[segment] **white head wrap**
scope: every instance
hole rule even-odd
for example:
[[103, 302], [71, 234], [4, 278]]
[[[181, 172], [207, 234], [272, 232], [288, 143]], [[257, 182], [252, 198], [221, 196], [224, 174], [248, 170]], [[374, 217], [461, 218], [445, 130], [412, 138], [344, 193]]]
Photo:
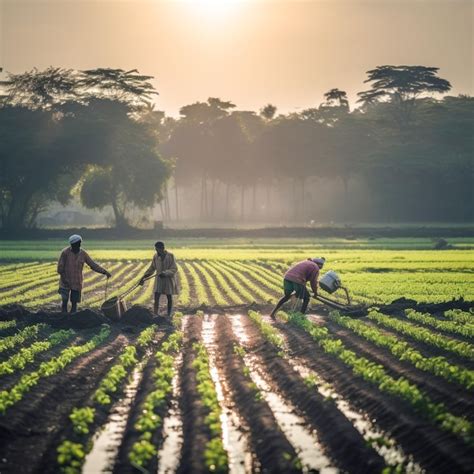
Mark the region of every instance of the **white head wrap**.
[[69, 243], [72, 244], [82, 241], [82, 237], [80, 235], [76, 234], [72, 235], [71, 235], [68, 240], [69, 240]]
[[325, 258], [323, 257], [315, 257], [317, 258], [313, 258], [312, 261], [322, 267], [323, 267], [325, 262]]

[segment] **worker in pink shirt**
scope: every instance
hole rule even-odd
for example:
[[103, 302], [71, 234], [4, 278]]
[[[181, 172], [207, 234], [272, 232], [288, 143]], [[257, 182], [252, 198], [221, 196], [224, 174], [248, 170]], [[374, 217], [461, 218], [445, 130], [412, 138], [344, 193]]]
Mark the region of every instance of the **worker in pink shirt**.
[[276, 313], [282, 305], [290, 299], [293, 293], [295, 293], [298, 299], [303, 299], [303, 303], [301, 311], [304, 314], [308, 306], [310, 298], [310, 295], [306, 287], [307, 282], [310, 282], [311, 288], [316, 297], [318, 290], [317, 286], [320, 269], [324, 266], [325, 261], [325, 257], [319, 257], [317, 258], [309, 259], [299, 262], [294, 265], [285, 273], [283, 283], [284, 295], [279, 301], [270, 316], [274, 319]]

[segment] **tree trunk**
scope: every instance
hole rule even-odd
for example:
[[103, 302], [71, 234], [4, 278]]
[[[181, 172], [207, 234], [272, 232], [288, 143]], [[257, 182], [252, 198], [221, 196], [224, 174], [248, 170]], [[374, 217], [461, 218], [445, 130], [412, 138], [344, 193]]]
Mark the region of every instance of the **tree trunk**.
[[349, 216], [349, 178], [345, 176], [341, 176], [342, 180], [344, 189], [344, 210], [343, 215], [345, 220], [347, 220]]
[[4, 227], [8, 229], [20, 229], [25, 227], [26, 222], [26, 217], [28, 212], [29, 204], [32, 196], [31, 193], [24, 193], [23, 188], [18, 190], [12, 197], [9, 208], [6, 214], [5, 218]]
[[255, 220], [257, 217], [257, 205], [256, 201], [257, 187], [257, 183], [255, 182], [253, 183], [252, 196], [252, 213]]
[[297, 212], [298, 206], [297, 207], [296, 187], [296, 180], [294, 177], [292, 180], [292, 210], [290, 207], [289, 217], [291, 221], [295, 221], [297, 216]]
[[212, 179], [211, 190], [211, 215], [213, 219], [215, 216], [215, 195], [216, 183], [216, 179]]
[[201, 180], [201, 198], [200, 211], [200, 215], [201, 219], [204, 218], [204, 207], [205, 189], [205, 178], [203, 173]]
[[302, 206], [301, 212], [302, 210], [302, 217], [304, 221], [306, 219], [305, 204], [305, 179], [303, 176], [302, 181], [301, 187], [302, 189]]
[[113, 199], [112, 202], [112, 208], [114, 213], [115, 223], [115, 227], [120, 229], [121, 228], [125, 228], [129, 227], [129, 225], [123, 213], [120, 211], [117, 199]]
[[270, 211], [270, 207], [271, 189], [271, 183], [268, 182], [266, 185], [266, 206], [265, 204], [266, 215], [268, 218]]
[[230, 191], [230, 184], [228, 183], [226, 183], [226, 193], [225, 210], [225, 214], [226, 220], [229, 220], [229, 209]]
[[176, 221], [179, 221], [179, 201], [178, 184], [176, 178], [174, 183], [175, 185], [175, 207]]
[[203, 176], [203, 194], [204, 212], [204, 216], [206, 219], [209, 215], [209, 206], [208, 191], [207, 178], [205, 174]]

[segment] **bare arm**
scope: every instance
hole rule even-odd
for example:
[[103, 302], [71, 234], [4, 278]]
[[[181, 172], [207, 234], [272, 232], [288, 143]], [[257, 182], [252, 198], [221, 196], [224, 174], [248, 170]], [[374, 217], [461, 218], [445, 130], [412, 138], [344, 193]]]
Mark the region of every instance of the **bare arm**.
[[318, 292], [318, 281], [319, 271], [316, 271], [312, 276], [310, 283], [314, 296], [317, 296]]
[[85, 254], [85, 261], [88, 266], [94, 271], [101, 274], [110, 275], [104, 268], [99, 265], [89, 256], [87, 252]]

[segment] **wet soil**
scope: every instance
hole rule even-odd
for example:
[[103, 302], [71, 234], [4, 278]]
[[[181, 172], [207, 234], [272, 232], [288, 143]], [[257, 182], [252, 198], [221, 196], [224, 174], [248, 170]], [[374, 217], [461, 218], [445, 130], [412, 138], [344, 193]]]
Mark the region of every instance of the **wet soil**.
[[[299, 472], [291, 462], [296, 456], [294, 449], [280, 429], [270, 408], [266, 402], [256, 397], [255, 389], [251, 386], [251, 382], [244, 374], [244, 363], [241, 357], [234, 352], [234, 345], [238, 342], [233, 332], [231, 323], [227, 317], [218, 317], [216, 323], [218, 351], [217, 364], [223, 374], [231, 391], [230, 398], [236, 404], [236, 408], [243, 421], [242, 429], [249, 433], [254, 469], [260, 464], [262, 473]], [[281, 456], [284, 453], [288, 453], [288, 457]]]
[[84, 403], [113, 363], [114, 357], [127, 343], [127, 338], [115, 332], [104, 344], [74, 361], [66, 370], [54, 376], [43, 378], [24, 398], [8, 411], [6, 417], [0, 421], [0, 473], [46, 473], [43, 458], [48, 451], [54, 452], [56, 438], [58, 434], [68, 422], [68, 417], [72, 409]]
[[396, 358], [387, 350], [376, 346], [350, 331], [342, 328], [331, 322], [327, 322], [326, 326], [334, 336], [342, 340], [345, 346], [359, 355], [384, 366], [387, 373], [395, 378], [402, 376], [416, 385], [427, 394], [434, 402], [443, 403], [454, 414], [458, 416], [467, 416], [474, 420], [474, 398], [471, 392], [461, 386], [447, 381], [443, 378], [418, 369], [411, 364], [407, 362], [400, 361]]
[[[113, 472], [117, 474], [130, 474], [139, 472], [129, 462], [128, 455], [133, 445], [140, 438], [140, 433], [135, 429], [135, 425], [141, 414], [143, 404], [148, 394], [154, 390], [154, 382], [153, 373], [157, 367], [157, 362], [155, 357], [151, 354], [143, 369], [143, 374], [130, 410], [126, 424], [125, 433], [119, 448], [116, 462], [113, 467]], [[153, 434], [151, 442], [158, 447], [162, 445], [162, 425]], [[166, 339], [168, 333], [159, 333], [155, 339], [158, 348]], [[158, 463], [156, 457], [152, 458], [148, 467], [149, 472], [156, 472]], [[164, 417], [169, 407], [169, 403], [164, 403], [157, 412], [160, 417]]]
[[306, 421], [317, 431], [319, 439], [326, 449], [331, 458], [336, 461], [339, 468], [346, 471], [373, 473], [379, 473], [385, 466], [384, 460], [370, 447], [348, 419], [340, 412], [332, 400], [327, 400], [315, 390], [308, 387], [300, 376], [287, 361], [277, 355], [276, 349], [263, 339], [255, 325], [249, 319], [246, 330], [250, 338], [249, 346], [264, 360], [266, 369], [275, 381], [273, 388], [292, 401]]
[[405, 452], [412, 455], [417, 462], [429, 472], [440, 473], [452, 472], [463, 473], [472, 472], [474, 468], [474, 455], [471, 447], [459, 438], [442, 430], [418, 416], [409, 406], [399, 399], [383, 393], [376, 387], [355, 376], [350, 369], [336, 358], [326, 354], [304, 331], [286, 324], [278, 323], [279, 329], [286, 332], [289, 344], [289, 348], [294, 355], [301, 358], [309, 368], [313, 369], [322, 377], [336, 387], [339, 392], [355, 406], [370, 414], [371, 418], [377, 421], [378, 425], [400, 443]]
[[177, 472], [181, 474], [188, 473], [200, 473], [209, 472], [205, 465], [203, 454], [207, 444], [211, 439], [211, 431], [205, 423], [205, 419], [208, 413], [207, 410], [201, 401], [201, 397], [197, 390], [197, 385], [196, 372], [192, 365], [197, 356], [196, 350], [192, 346], [201, 340], [202, 324], [201, 318], [190, 318], [187, 323], [187, 329], [184, 340], [183, 349], [183, 360], [180, 375], [180, 388], [181, 392], [180, 407], [183, 419], [183, 443], [180, 461]]

